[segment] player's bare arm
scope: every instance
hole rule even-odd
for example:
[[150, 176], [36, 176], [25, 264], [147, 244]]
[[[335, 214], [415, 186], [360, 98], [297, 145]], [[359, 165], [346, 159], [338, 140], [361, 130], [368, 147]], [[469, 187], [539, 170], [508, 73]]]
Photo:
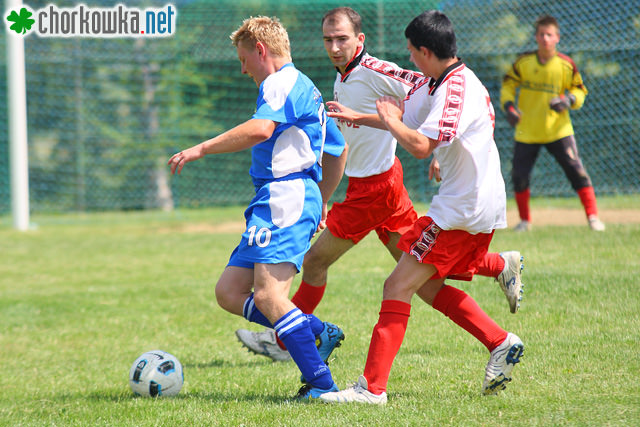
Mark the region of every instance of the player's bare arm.
[[327, 116], [340, 120], [384, 130], [387, 130], [384, 124], [377, 114], [363, 114], [349, 108], [335, 101], [328, 101], [327, 104], [328, 109]]
[[323, 153], [322, 160], [322, 180], [317, 184], [322, 194], [323, 202], [326, 204], [338, 186], [342, 178], [347, 158], [348, 150], [348, 146], [345, 142], [345, 147], [342, 153], [339, 157], [334, 156], [327, 153]]
[[339, 157], [334, 156], [327, 153], [323, 153], [322, 162], [323, 175], [322, 180], [318, 182], [318, 186], [322, 195], [323, 205], [321, 220], [318, 226], [317, 232], [322, 231], [326, 226], [326, 222], [328, 211], [328, 203], [332, 195], [337, 188], [342, 178], [342, 177], [346, 163], [348, 151], [348, 146], [345, 142], [345, 147], [342, 153]]
[[399, 144], [415, 157], [419, 159], [423, 159], [429, 157], [437, 146], [438, 142], [427, 137], [415, 130], [411, 129], [404, 124], [402, 120], [403, 110], [403, 102], [399, 101], [392, 97], [387, 96], [381, 98], [376, 101], [376, 107], [380, 118], [391, 133], [395, 137]]
[[269, 120], [261, 119], [251, 119], [213, 138], [175, 154], [169, 160], [167, 164], [171, 166], [171, 174], [180, 173], [186, 163], [199, 159], [208, 154], [228, 153], [242, 151], [268, 139], [273, 133], [278, 123]]

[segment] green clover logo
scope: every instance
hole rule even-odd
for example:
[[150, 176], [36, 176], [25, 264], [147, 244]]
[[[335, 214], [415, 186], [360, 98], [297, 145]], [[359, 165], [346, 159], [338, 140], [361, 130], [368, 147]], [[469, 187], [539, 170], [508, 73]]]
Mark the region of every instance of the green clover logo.
[[26, 34], [27, 30], [31, 30], [31, 26], [35, 23], [35, 19], [31, 19], [32, 14], [27, 8], [21, 7], [19, 15], [14, 9], [6, 19], [10, 22], [15, 22], [10, 27], [10, 29], [15, 31], [18, 34]]

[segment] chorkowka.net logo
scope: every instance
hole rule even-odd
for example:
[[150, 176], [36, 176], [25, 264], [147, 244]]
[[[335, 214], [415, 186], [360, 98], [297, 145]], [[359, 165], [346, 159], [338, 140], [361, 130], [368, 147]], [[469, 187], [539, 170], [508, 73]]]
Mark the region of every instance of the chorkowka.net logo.
[[79, 4], [72, 8], [61, 8], [51, 4], [43, 8], [34, 10], [25, 4], [18, 9], [6, 11], [5, 22], [9, 33], [16, 35], [26, 36], [33, 32], [40, 37], [82, 37], [105, 38], [128, 37], [165, 37], [172, 36], [176, 30], [177, 10], [174, 5], [169, 4], [159, 8], [148, 8], [144, 9], [132, 8], [119, 4], [109, 8], [90, 7], [83, 4]]

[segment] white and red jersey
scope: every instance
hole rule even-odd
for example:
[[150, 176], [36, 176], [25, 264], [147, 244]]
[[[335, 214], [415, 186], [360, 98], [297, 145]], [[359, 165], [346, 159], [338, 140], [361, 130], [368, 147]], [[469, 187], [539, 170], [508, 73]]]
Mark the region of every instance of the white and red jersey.
[[[344, 75], [338, 72], [334, 85], [334, 100], [358, 112], [368, 114], [377, 114], [375, 103], [377, 99], [383, 96], [392, 96], [402, 100], [416, 82], [424, 77], [421, 73], [403, 69], [391, 62], [383, 61], [369, 55], [362, 48], [347, 67]], [[388, 131], [338, 121], [338, 125], [349, 146], [349, 150], [345, 170], [346, 176], [361, 178], [375, 175], [388, 171], [394, 163], [396, 146], [397, 142]]]
[[442, 181], [437, 195], [433, 197], [427, 216], [431, 217], [437, 225], [446, 230], [459, 229], [474, 234], [491, 232], [492, 230], [506, 227], [506, 200], [505, 185], [501, 172], [499, 155], [494, 139], [495, 115], [488, 92], [474, 73], [459, 61], [448, 68], [438, 80], [428, 78], [416, 85], [406, 97], [403, 121], [407, 126], [418, 131], [429, 138], [440, 142], [433, 154], [439, 163]]

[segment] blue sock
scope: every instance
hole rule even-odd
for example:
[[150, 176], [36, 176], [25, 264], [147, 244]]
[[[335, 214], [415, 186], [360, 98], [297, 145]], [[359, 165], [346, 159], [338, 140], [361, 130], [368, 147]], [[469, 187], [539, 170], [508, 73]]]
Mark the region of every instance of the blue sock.
[[255, 305], [253, 293], [247, 299], [244, 304], [243, 309], [243, 317], [247, 319], [248, 321], [259, 324], [268, 328], [273, 328], [273, 326], [269, 320], [261, 313]]
[[292, 358], [299, 368], [303, 376], [309, 384], [315, 387], [323, 389], [330, 389], [334, 383], [329, 368], [320, 357], [315, 344], [315, 337], [311, 330], [308, 317], [297, 308], [295, 308], [281, 318], [275, 323], [274, 327], [280, 338], [286, 346]]
[[[256, 323], [269, 328], [273, 328], [273, 325], [269, 321], [257, 308], [254, 303], [253, 292], [245, 302], [243, 308], [243, 317], [244, 317], [251, 322]], [[315, 337], [319, 336], [324, 329], [324, 323], [313, 314], [306, 314], [312, 332]]]
[[312, 332], [315, 337], [316, 335], [316, 337], [321, 334], [324, 329], [324, 323], [318, 318], [315, 315], [311, 314], [306, 314]]

